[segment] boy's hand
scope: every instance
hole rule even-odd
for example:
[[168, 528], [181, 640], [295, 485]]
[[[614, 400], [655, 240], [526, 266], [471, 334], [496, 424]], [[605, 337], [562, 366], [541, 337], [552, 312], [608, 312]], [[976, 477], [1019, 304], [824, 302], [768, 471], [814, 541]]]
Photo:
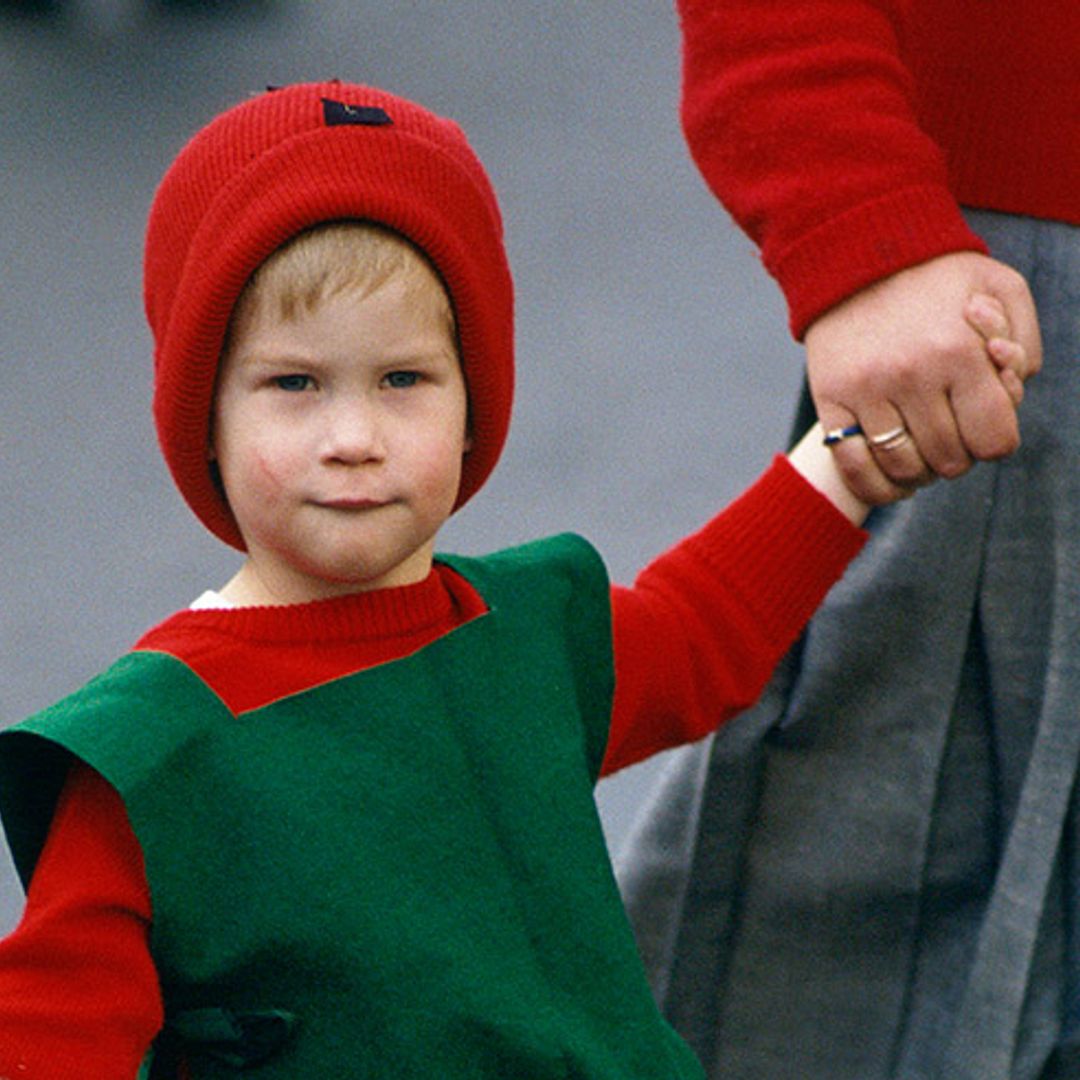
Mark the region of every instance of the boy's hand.
[[970, 299], [964, 309], [965, 320], [984, 340], [988, 354], [998, 367], [1000, 380], [1013, 402], [1014, 406], [1019, 406], [1024, 396], [1024, 380], [1030, 371], [1026, 350], [1020, 342], [1011, 339], [1011, 330], [1004, 308], [996, 298], [978, 293]]
[[[855, 495], [842, 476], [829, 447], [825, 445], [823, 426], [819, 422], [814, 424], [787, 456], [790, 463], [807, 481], [829, 500], [857, 526], [862, 524], [870, 509], [870, 505]], [[897, 487], [898, 497], [911, 493]]]

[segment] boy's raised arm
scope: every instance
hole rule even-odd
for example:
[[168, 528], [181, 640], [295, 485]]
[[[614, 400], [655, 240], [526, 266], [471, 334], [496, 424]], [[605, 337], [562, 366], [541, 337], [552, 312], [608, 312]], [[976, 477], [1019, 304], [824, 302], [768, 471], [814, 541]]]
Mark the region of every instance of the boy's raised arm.
[[795, 447], [788, 453], [788, 460], [804, 479], [825, 496], [856, 525], [861, 525], [869, 512], [870, 506], [857, 497], [846, 484], [835, 462], [831, 449], [825, 445], [822, 426], [819, 422], [814, 424]]

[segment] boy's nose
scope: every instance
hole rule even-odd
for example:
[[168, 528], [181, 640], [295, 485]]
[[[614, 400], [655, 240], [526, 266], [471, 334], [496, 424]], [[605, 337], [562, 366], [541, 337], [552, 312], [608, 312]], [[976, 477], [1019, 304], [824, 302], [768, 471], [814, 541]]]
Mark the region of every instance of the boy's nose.
[[327, 462], [352, 465], [380, 459], [384, 456], [385, 449], [381, 425], [374, 409], [369, 403], [352, 401], [340, 404], [328, 411], [323, 437], [323, 460]]

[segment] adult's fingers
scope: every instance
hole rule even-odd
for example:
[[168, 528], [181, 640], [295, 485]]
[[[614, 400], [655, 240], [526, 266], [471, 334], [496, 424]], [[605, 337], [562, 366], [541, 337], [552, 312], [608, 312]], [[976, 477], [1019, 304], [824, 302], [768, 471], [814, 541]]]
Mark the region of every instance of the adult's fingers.
[[[1007, 390], [979, 332], [965, 320], [964, 307], [979, 292], [995, 297], [1004, 309], [1007, 326], [1015, 333], [1037, 338], [1037, 322], [1022, 278], [1009, 268], [980, 254], [963, 252], [942, 256], [872, 284], [819, 317], [808, 329], [805, 338], [809, 384], [820, 418], [827, 428], [856, 422], [873, 437], [904, 424], [913, 444], [837, 448], [835, 459], [853, 490], [866, 501], [873, 501], [882, 484], [907, 485], [920, 482], [923, 471], [948, 477], [961, 474], [977, 459], [1001, 457], [1016, 447], [1018, 435], [1013, 391]], [[1034, 364], [1029, 363], [1014, 375], [1022, 381]]]
[[1014, 400], [991, 363], [987, 361], [982, 373], [966, 373], [954, 383], [950, 395], [957, 426], [968, 452], [977, 460], [995, 460], [1007, 456], [1017, 449], [1020, 443], [1019, 425]]
[[860, 421], [868, 449], [878, 467], [893, 484], [905, 488], [921, 487], [932, 478], [932, 471], [928, 466], [915, 433], [909, 426], [907, 418], [892, 405], [881, 405], [863, 412]]
[[[916, 451], [912, 460], [913, 444], [905, 429], [897, 426], [891, 439], [879, 439], [881, 446], [872, 446], [863, 429], [850, 413], [833, 408], [825, 411], [826, 419], [822, 420], [826, 443], [832, 451], [835, 463], [845, 483], [858, 498], [869, 505], [882, 505], [907, 497], [930, 478]], [[910, 481], [895, 481], [885, 466], [912, 477]], [[882, 429], [885, 436], [890, 434], [887, 429]]]

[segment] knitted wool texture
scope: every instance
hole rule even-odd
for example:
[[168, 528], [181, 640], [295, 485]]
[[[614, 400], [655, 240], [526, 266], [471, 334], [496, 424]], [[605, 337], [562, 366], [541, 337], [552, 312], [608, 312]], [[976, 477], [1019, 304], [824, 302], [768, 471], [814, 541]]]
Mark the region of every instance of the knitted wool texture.
[[160, 183], [149, 214], [144, 263], [144, 302], [155, 345], [154, 413], [160, 445], [174, 479], [192, 510], [215, 535], [240, 550], [245, 544], [207, 461], [209, 426], [217, 368], [231, 312], [250, 275], [270, 254], [301, 231], [329, 220], [367, 220], [393, 228], [423, 250], [443, 279], [453, 304], [469, 400], [472, 446], [465, 458], [456, 510], [476, 492], [493, 469], [507, 436], [513, 391], [513, 292], [497, 201], [484, 169], [458, 126], [409, 101], [377, 89], [334, 81], [272, 90], [233, 107], [210, 122], [182, 150]]

